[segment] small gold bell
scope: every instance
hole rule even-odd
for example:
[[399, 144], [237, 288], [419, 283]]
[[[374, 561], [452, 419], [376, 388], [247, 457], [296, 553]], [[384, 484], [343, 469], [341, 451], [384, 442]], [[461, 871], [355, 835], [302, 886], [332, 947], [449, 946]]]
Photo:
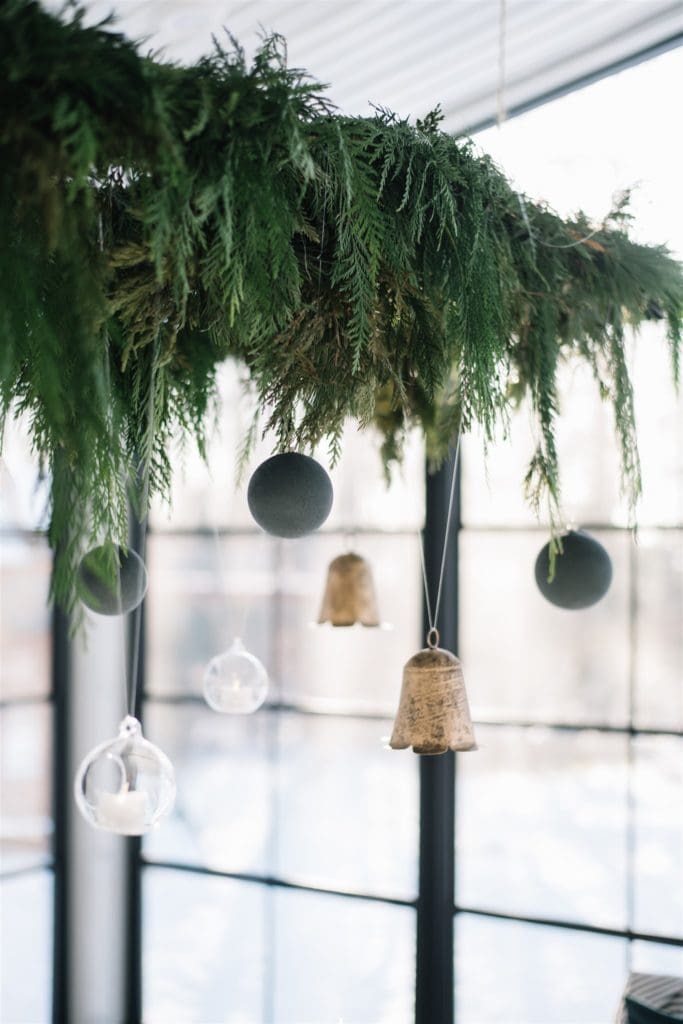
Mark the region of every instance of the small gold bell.
[[477, 749], [460, 660], [448, 651], [438, 647], [438, 632], [432, 629], [428, 637], [428, 646], [410, 658], [404, 667], [400, 702], [390, 742], [392, 749], [404, 749], [411, 746], [416, 754], [439, 754], [448, 751], [467, 751]]
[[357, 622], [365, 626], [374, 627], [379, 626], [380, 622], [371, 569], [367, 561], [356, 553], [347, 553], [335, 558], [329, 565], [326, 587], [318, 620], [320, 624], [328, 622], [335, 626], [350, 626]]

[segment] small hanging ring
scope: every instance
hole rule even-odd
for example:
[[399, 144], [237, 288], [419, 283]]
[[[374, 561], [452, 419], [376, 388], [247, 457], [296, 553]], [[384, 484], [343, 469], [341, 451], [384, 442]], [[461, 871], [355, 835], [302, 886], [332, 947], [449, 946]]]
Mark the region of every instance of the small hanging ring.
[[427, 634], [427, 645], [430, 649], [434, 649], [438, 648], [440, 639], [439, 631], [435, 627], [431, 627]]

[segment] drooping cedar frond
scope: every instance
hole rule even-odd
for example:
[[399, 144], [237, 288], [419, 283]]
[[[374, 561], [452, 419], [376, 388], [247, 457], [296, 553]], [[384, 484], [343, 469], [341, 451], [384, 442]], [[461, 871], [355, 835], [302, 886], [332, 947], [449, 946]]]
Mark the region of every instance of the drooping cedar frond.
[[228, 356], [243, 362], [281, 447], [310, 447], [327, 438], [335, 454], [346, 418], [380, 427], [386, 459], [400, 457], [402, 431], [411, 423], [423, 426], [430, 456], [442, 458], [458, 431], [479, 423], [489, 438], [515, 401], [527, 394], [538, 421], [540, 439], [526, 482], [533, 501], [550, 500], [551, 518], [560, 498], [554, 429], [559, 409], [556, 379], [561, 359], [573, 354], [588, 361], [614, 410], [626, 489], [637, 497], [639, 476], [631, 387], [624, 352], [624, 328], [654, 317], [667, 321], [675, 377], [679, 367], [683, 274], [665, 249], [631, 242], [624, 201], [596, 228], [581, 214], [568, 221], [513, 191], [494, 162], [439, 130], [438, 111], [414, 125], [380, 109], [370, 118], [340, 117], [304, 73], [287, 68], [281, 39], [266, 39], [251, 68], [234, 42], [188, 68], [153, 61], [107, 26], [86, 28], [78, 14], [68, 23], [49, 15], [31, 0], [5, 0], [0, 11], [0, 409], [29, 412], [34, 447], [53, 477], [51, 539], [59, 553], [54, 593], [69, 603], [76, 562], [85, 543], [125, 540], [127, 501], [132, 491], [140, 515], [150, 494], [168, 491], [170, 442], [179, 431], [203, 442], [206, 413], [215, 396], [215, 369]]

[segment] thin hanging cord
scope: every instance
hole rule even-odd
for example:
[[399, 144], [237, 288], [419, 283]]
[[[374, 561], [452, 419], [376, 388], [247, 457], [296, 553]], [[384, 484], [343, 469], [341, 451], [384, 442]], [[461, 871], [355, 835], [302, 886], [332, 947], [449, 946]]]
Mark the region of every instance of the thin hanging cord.
[[[141, 628], [143, 604], [142, 600], [133, 612], [133, 642], [130, 689], [129, 714], [135, 715], [136, 709], [141, 641]], [[148, 518], [146, 515], [141, 524], [141, 540], [139, 553], [142, 567], [146, 568], [146, 558], [147, 538]], [[138, 572], [138, 584], [140, 587], [142, 580], [142, 568]]]
[[461, 440], [461, 431], [459, 429], [454, 457], [447, 515], [438, 582], [436, 601], [433, 614], [432, 614], [425, 560], [423, 531], [419, 531], [421, 564], [426, 607], [429, 625], [429, 638], [435, 638], [438, 644], [438, 634], [437, 625], [442, 593], [448, 544], [453, 511]]
[[[146, 556], [149, 512], [150, 474], [150, 463], [153, 457], [153, 440], [155, 420], [155, 367], [158, 341], [152, 359], [148, 409], [148, 433], [151, 447], [148, 461], [144, 464], [141, 494], [141, 506], [142, 518], [140, 523], [141, 531], [139, 556], [142, 562], [138, 570], [138, 589], [142, 586], [143, 578], [142, 574], [146, 567]], [[129, 690], [128, 713], [135, 716], [138, 683], [141, 637], [141, 628], [143, 601], [140, 602], [133, 611], [133, 634], [131, 668], [131, 675], [129, 681]]]
[[560, 249], [568, 249], [575, 248], [585, 243], [590, 240], [605, 228], [602, 224], [585, 236], [572, 243], [552, 243], [544, 240], [534, 234], [531, 225], [526, 208], [524, 197], [520, 194], [518, 200], [524, 221], [528, 232], [532, 247], [538, 244], [551, 248]]
[[[128, 674], [128, 653], [126, 641], [126, 620], [122, 614], [119, 621], [120, 629], [121, 657], [121, 676], [124, 711], [126, 715], [134, 713], [134, 703], [131, 699], [131, 680]], [[116, 596], [120, 613], [122, 613], [122, 587], [121, 564], [118, 544], [116, 548], [117, 570], [117, 591]], [[109, 346], [109, 337], [107, 333], [106, 339], [105, 364], [104, 368], [107, 391], [111, 393], [111, 368]], [[98, 217], [98, 243], [100, 254], [104, 254], [104, 223], [101, 211]], [[133, 660], [135, 664], [133, 670], [135, 677], [137, 674], [137, 655], [134, 654]], [[139, 629], [137, 629], [138, 637], [134, 642], [134, 650], [139, 644]]]

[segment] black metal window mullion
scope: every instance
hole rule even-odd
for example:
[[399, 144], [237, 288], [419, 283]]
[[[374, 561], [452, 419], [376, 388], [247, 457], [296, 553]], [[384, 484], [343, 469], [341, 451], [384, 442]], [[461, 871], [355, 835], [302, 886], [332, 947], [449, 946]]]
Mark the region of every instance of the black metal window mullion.
[[[455, 755], [450, 752], [440, 756], [420, 756], [420, 816], [415, 1013], [416, 1024], [454, 1024], [454, 926], [453, 913], [455, 890], [455, 812], [456, 772]], [[456, 481], [454, 513], [448, 536], [446, 532], [448, 507], [453, 472], [457, 472], [453, 455], [439, 471], [426, 477], [426, 508], [424, 538], [426, 577], [433, 603], [437, 590], [444, 544], [448, 545], [438, 626], [441, 646], [456, 652], [458, 647], [458, 535], [460, 527], [460, 477]], [[425, 634], [430, 625], [425, 607], [424, 618]]]
[[[144, 866], [141, 837], [136, 836], [125, 839], [128, 855], [127, 861], [126, 904], [128, 938], [125, 962], [125, 986], [126, 1024], [141, 1024], [143, 1011], [142, 926], [142, 870]], [[146, 600], [143, 600], [139, 610], [128, 617], [126, 640], [127, 672], [126, 677], [135, 688], [135, 705], [131, 712], [142, 722], [146, 695], [147, 632], [146, 625]], [[148, 552], [146, 541], [147, 521], [141, 522], [131, 513], [129, 529], [131, 549]]]
[[72, 811], [72, 784], [70, 776], [70, 706], [69, 693], [70, 661], [69, 616], [55, 605], [52, 614], [51, 660], [53, 716], [52, 801], [54, 826], [53, 837], [54, 883], [53, 914], [53, 953], [52, 1016], [53, 1024], [62, 1024], [70, 1020], [69, 980], [70, 976], [69, 850], [70, 818]]

